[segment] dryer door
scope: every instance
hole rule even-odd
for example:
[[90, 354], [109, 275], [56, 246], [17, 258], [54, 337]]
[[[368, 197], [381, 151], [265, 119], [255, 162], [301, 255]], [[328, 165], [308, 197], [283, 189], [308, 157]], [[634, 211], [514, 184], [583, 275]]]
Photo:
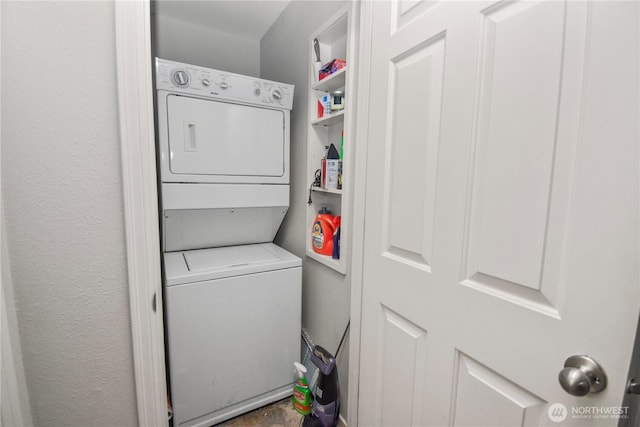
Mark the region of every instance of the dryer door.
[[247, 176], [251, 182], [259, 182], [285, 176], [288, 135], [285, 131], [288, 124], [285, 119], [288, 112], [277, 110], [210, 100], [206, 100], [177, 95], [170, 95], [166, 97], [168, 125], [168, 158], [171, 181], [178, 182], [183, 180], [180, 176], [198, 176], [200, 182], [247, 182]]

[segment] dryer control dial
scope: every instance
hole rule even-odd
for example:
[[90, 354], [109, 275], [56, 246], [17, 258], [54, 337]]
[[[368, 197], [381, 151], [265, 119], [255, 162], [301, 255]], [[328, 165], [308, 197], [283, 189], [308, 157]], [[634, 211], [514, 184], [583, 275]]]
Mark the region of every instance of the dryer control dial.
[[180, 87], [184, 87], [188, 85], [190, 80], [189, 75], [186, 71], [182, 70], [178, 69], [180, 70], [175, 70], [172, 74], [172, 79], [175, 84]]
[[253, 85], [253, 89], [252, 91], [253, 95], [257, 97], [261, 95], [262, 90], [261, 89], [261, 85], [259, 82], [255, 82]]
[[271, 97], [274, 101], [279, 102], [281, 101], [283, 97], [283, 93], [281, 88], [275, 88], [271, 90]]

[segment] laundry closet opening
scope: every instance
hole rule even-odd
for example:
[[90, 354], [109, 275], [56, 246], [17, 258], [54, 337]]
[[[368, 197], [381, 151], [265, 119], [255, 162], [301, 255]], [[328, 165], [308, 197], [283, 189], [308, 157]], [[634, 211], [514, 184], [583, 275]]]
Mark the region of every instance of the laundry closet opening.
[[[317, 344], [333, 357], [339, 386], [322, 411], [337, 413], [345, 424], [347, 416], [351, 276], [350, 253], [355, 121], [355, 24], [357, 5], [351, 2], [253, 1], [151, 1], [153, 77], [163, 291], [163, 302], [167, 380], [174, 426], [210, 426], [292, 395], [296, 377], [293, 361], [305, 364], [312, 388], [322, 376], [312, 360], [312, 350]], [[339, 152], [340, 184], [330, 187], [315, 180], [317, 169], [326, 174], [322, 162], [331, 146]], [[313, 227], [319, 212], [329, 211], [332, 226], [322, 235], [336, 244], [327, 254], [314, 250]], [[340, 108], [318, 110], [325, 96], [339, 93]], [[320, 80], [320, 66], [329, 66]]]

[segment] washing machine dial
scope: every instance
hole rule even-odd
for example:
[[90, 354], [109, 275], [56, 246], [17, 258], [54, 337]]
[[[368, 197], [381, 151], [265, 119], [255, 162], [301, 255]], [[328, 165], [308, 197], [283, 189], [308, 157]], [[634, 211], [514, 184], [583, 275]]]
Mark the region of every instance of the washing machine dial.
[[203, 78], [201, 82], [202, 82], [203, 86], [208, 86], [206, 87], [210, 86], [210, 80], [206, 78]]
[[275, 88], [271, 90], [271, 97], [275, 102], [279, 102], [281, 101], [283, 97], [283, 93], [281, 88]]
[[221, 82], [219, 86], [220, 86], [221, 89], [226, 90], [229, 86], [230, 85], [226, 82], [224, 81], [222, 82]]
[[182, 70], [175, 70], [172, 75], [173, 82], [178, 86], [180, 87], [184, 87], [188, 85], [190, 80], [189, 75], [186, 71]]
[[258, 82], [254, 83], [254, 84], [252, 92], [254, 96], [259, 97], [261, 94], [261, 88], [260, 83], [256, 83]]

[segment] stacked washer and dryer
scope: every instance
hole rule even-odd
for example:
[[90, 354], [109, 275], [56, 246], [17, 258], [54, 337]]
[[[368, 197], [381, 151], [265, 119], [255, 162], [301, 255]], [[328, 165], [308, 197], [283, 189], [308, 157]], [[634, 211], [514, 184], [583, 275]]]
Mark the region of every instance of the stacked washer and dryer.
[[160, 59], [156, 59], [156, 81], [158, 116], [158, 151], [161, 182], [162, 242], [164, 261], [165, 306], [169, 376], [175, 426], [209, 426], [290, 395], [294, 379], [293, 364], [300, 356], [301, 309], [301, 260], [272, 242], [289, 206], [289, 125], [294, 86]]

